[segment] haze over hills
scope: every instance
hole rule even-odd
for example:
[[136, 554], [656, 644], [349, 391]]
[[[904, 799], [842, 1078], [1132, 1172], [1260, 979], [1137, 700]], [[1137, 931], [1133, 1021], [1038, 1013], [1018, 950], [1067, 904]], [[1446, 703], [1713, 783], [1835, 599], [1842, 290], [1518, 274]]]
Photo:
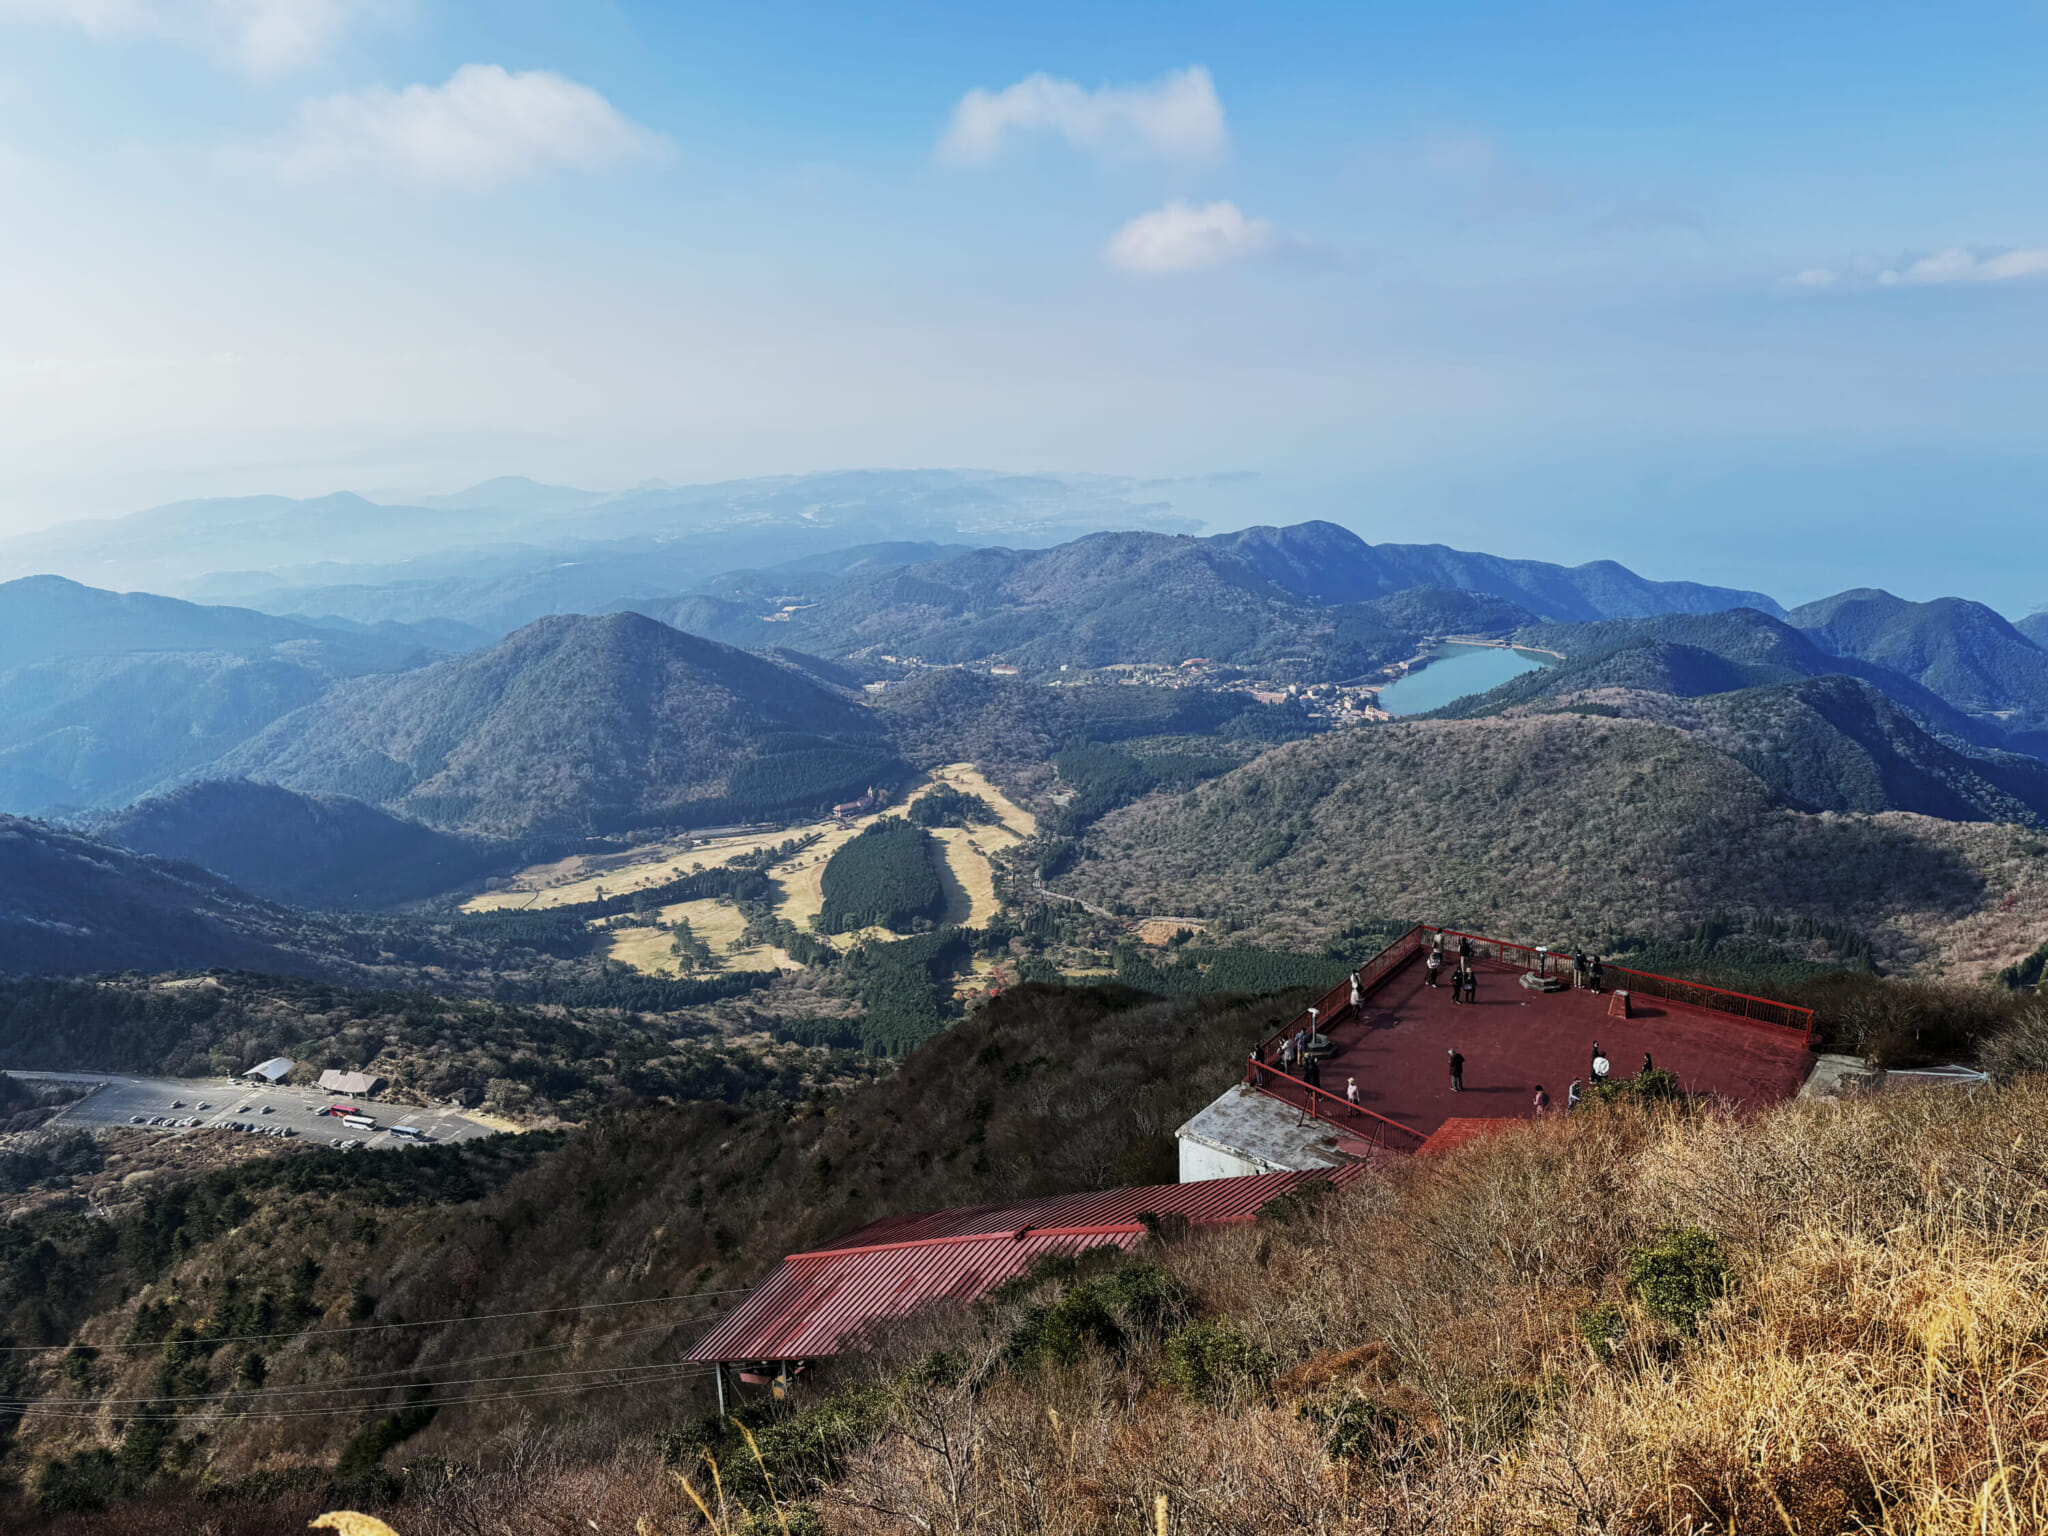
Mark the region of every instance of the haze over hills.
[[[1331, 523], [1196, 539], [1144, 533], [1100, 534], [1042, 551], [991, 549], [823, 582], [776, 569], [715, 584], [702, 594], [644, 608], [669, 621], [741, 644], [764, 620], [787, 626], [787, 644], [832, 656], [886, 649], [942, 664], [992, 659], [1037, 672], [1124, 662], [1178, 663], [1191, 657], [1265, 667], [1291, 657], [1304, 678], [1346, 676], [1412, 654], [1412, 642], [1438, 624], [1448, 632], [1490, 632], [1509, 616], [1551, 618], [1711, 611], [1772, 602], [1758, 593], [1644, 581], [1610, 562], [1574, 570], [1426, 547], [1373, 546]], [[1466, 611], [1376, 607], [1387, 597], [1421, 588], [1472, 595]]]
[[[1101, 526], [1189, 527], [1157, 487], [1116, 477], [943, 470], [863, 470], [597, 493], [503, 477], [454, 494], [388, 504], [348, 492], [306, 500], [264, 496], [183, 502], [113, 519], [72, 523], [0, 543], [0, 575], [54, 572], [101, 585], [145, 585], [190, 596], [241, 601], [269, 590], [268, 608], [289, 588], [404, 584], [446, 578], [480, 555], [495, 561], [500, 579], [516, 572], [533, 577], [562, 562], [664, 557], [672, 591], [722, 570], [881, 540], [972, 537], [973, 542], [1051, 543]], [[355, 618], [464, 617], [443, 597], [439, 609], [375, 614], [335, 605], [327, 610]], [[510, 628], [548, 609], [524, 613]]]
[[0, 583], [0, 809], [41, 814], [121, 804], [225, 752], [271, 721], [320, 697], [337, 680], [414, 666], [433, 654], [409, 635], [339, 630], [242, 609], [205, 607], [149, 594], [103, 592], [52, 576]]
[[222, 760], [213, 776], [246, 777], [305, 792], [349, 795], [446, 831], [491, 838], [617, 830], [651, 821], [737, 820], [849, 798], [894, 769], [895, 759], [866, 711], [808, 676], [763, 658], [627, 614], [541, 619], [492, 648], [391, 677], [356, 680], [278, 722]]

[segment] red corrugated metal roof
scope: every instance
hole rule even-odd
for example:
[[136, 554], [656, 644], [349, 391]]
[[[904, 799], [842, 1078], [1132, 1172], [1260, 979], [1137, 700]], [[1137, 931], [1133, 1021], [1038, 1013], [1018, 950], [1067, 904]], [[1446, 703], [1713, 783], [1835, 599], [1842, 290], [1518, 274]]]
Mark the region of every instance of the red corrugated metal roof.
[[729, 1361], [816, 1359], [856, 1346], [862, 1330], [939, 1302], [972, 1300], [1026, 1270], [1045, 1253], [1077, 1253], [1095, 1246], [1133, 1247], [1144, 1235], [1139, 1213], [1179, 1214], [1198, 1226], [1249, 1220], [1268, 1201], [1309, 1179], [1349, 1182], [1358, 1168], [1312, 1173], [1292, 1172], [1088, 1193], [1000, 1205], [969, 1207], [884, 1219], [819, 1249], [793, 1255], [690, 1352], [690, 1359]]

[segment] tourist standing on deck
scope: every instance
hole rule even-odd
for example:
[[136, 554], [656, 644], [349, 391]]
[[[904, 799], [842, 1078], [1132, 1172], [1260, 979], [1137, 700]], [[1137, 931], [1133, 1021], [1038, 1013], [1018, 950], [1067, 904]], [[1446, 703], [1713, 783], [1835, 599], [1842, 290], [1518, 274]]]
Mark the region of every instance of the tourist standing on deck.
[[1595, 955], [1591, 958], [1589, 978], [1592, 990], [1598, 993], [1604, 989], [1604, 972], [1602, 962], [1599, 956]]
[[1280, 1050], [1280, 1063], [1283, 1074], [1294, 1075], [1297, 1063], [1297, 1049], [1293, 1038], [1289, 1037], [1283, 1040]]
[[1265, 1084], [1265, 1049], [1262, 1043], [1253, 1047], [1249, 1056], [1249, 1068], [1250, 1078], [1253, 1086], [1262, 1088]]
[[1350, 978], [1350, 998], [1351, 1006], [1355, 1011], [1362, 1006], [1361, 972], [1354, 971]]
[[1582, 1083], [1580, 1079], [1574, 1078], [1568, 1086], [1568, 1095], [1567, 1108], [1568, 1112], [1577, 1108], [1582, 1098]]
[[1597, 1083], [1603, 1083], [1608, 1080], [1611, 1070], [1611, 1064], [1606, 1056], [1596, 1054], [1591, 1064], [1593, 1080]]
[[1654, 1070], [1651, 1053], [1647, 1051], [1644, 1054], [1640, 1072], [1645, 1075], [1649, 1074]]
[[1435, 988], [1438, 983], [1438, 976], [1441, 964], [1441, 956], [1439, 951], [1433, 949], [1426, 959], [1426, 981], [1428, 986]]
[[[1303, 1081], [1313, 1090], [1320, 1088], [1321, 1071], [1320, 1063], [1312, 1057], [1307, 1060], [1302, 1073]], [[1310, 1097], [1310, 1103], [1313, 1104], [1314, 1098], [1313, 1092]]]
[[1465, 1002], [1469, 1005], [1476, 1005], [1476, 972], [1468, 968], [1462, 972], [1462, 984]]
[[1345, 1096], [1354, 1116], [1360, 1107], [1360, 1096], [1355, 1077], [1347, 1077]]
[[1537, 1084], [1535, 1092], [1534, 1103], [1534, 1110], [1537, 1115], [1542, 1115], [1548, 1111], [1551, 1102], [1549, 1096], [1541, 1084]]
[[1588, 957], [1582, 949], [1575, 946], [1573, 953], [1573, 984], [1575, 989], [1584, 989], [1587, 985]]
[[1463, 1092], [1462, 1078], [1465, 1060], [1455, 1048], [1450, 1048], [1449, 1053], [1449, 1069], [1452, 1088], [1453, 1092]]
[[1460, 935], [1457, 952], [1460, 959], [1460, 969], [1467, 969], [1473, 956], [1473, 947], [1469, 935]]
[[1602, 1045], [1596, 1039], [1592, 1045], [1588, 1062], [1597, 1062], [1604, 1055]]

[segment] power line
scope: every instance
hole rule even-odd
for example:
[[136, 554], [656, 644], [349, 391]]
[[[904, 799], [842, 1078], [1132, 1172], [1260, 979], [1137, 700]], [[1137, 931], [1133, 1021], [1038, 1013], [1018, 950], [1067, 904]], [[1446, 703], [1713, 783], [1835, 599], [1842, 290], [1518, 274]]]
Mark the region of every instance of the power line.
[[583, 1366], [577, 1370], [539, 1370], [516, 1376], [464, 1376], [455, 1380], [424, 1380], [415, 1383], [392, 1380], [359, 1386], [339, 1386], [333, 1382], [292, 1386], [252, 1386], [244, 1391], [224, 1391], [160, 1397], [0, 1397], [0, 1407], [40, 1407], [45, 1404], [66, 1407], [113, 1407], [127, 1403], [220, 1403], [232, 1397], [318, 1397], [324, 1393], [398, 1393], [416, 1385], [433, 1392], [451, 1386], [490, 1386], [514, 1380], [555, 1380], [569, 1376], [616, 1376], [616, 1382], [589, 1382], [594, 1386], [630, 1386], [632, 1375], [677, 1368], [673, 1359], [642, 1366]]
[[[572, 1394], [637, 1383], [595, 1382], [563, 1387], [534, 1388], [515, 1392], [485, 1394], [390, 1405], [399, 1408], [434, 1408]], [[233, 1417], [277, 1420], [319, 1416], [360, 1415], [374, 1410], [377, 1405], [360, 1404], [327, 1408], [300, 1407], [263, 1411], [229, 1410]], [[99, 1418], [99, 1411], [68, 1408], [40, 1410], [32, 1404], [21, 1410], [24, 1417], [85, 1420]], [[646, 1383], [708, 1379], [713, 1372], [707, 1367], [677, 1367], [669, 1377], [639, 1379]], [[191, 1414], [131, 1414], [117, 1415], [124, 1422], [178, 1422], [190, 1420]]]
[[[633, 1306], [692, 1301], [710, 1297], [746, 1294], [752, 1287], [671, 1296], [426, 1320], [355, 1326], [317, 1331], [303, 1330], [257, 1334], [196, 1337], [191, 1343], [206, 1345], [300, 1338], [318, 1340], [394, 1330], [449, 1326], [489, 1321], [577, 1313]], [[71, 1348], [67, 1343], [39, 1346], [0, 1346], [0, 1354], [38, 1353]], [[135, 1345], [114, 1345], [109, 1348], [148, 1347]]]

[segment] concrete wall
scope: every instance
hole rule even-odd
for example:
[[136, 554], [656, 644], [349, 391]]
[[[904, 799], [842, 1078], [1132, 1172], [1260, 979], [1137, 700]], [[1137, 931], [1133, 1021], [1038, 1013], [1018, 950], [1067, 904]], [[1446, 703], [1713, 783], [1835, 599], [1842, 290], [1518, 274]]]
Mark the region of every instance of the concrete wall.
[[1268, 1166], [1184, 1135], [1178, 1137], [1179, 1155], [1179, 1182], [1188, 1183], [1261, 1174], [1273, 1171]]

